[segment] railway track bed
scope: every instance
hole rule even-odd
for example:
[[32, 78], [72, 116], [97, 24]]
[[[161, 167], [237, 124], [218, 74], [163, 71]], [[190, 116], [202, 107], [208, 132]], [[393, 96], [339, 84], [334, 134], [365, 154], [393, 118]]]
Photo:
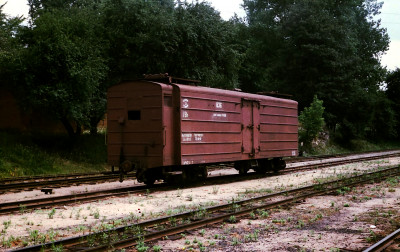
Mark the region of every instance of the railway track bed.
[[[101, 173], [84, 173], [68, 174], [54, 175], [34, 176], [11, 178], [6, 178], [0, 179], [0, 194], [23, 191], [31, 191], [35, 189], [40, 189], [44, 188], [49, 189], [65, 187], [84, 184], [94, 184], [104, 182], [119, 180], [119, 173], [103, 172]], [[386, 155], [387, 157], [395, 155], [400, 152], [397, 149], [392, 151], [370, 152], [356, 154], [326, 155], [321, 156], [301, 157], [291, 158], [286, 161], [290, 166], [301, 164], [315, 164], [323, 162], [329, 162], [328, 160], [334, 161], [351, 159], [355, 156], [358, 158], [362, 157], [366, 160], [370, 159], [374, 159], [374, 156]], [[221, 165], [213, 165], [208, 168], [210, 171], [221, 170]], [[124, 177], [127, 179], [135, 179], [135, 174], [131, 173]], [[223, 165], [223, 167], [233, 168], [233, 164]]]
[[[4, 214], [31, 209], [49, 208], [49, 207], [66, 204], [88, 202], [104, 199], [111, 197], [122, 197], [134, 193], [138, 194], [140, 193], [144, 194], [148, 191], [153, 190], [172, 190], [177, 189], [176, 186], [168, 186], [164, 184], [157, 184], [150, 188], [139, 184], [126, 187], [122, 187], [114, 189], [105, 189], [88, 192], [73, 193], [66, 195], [47, 197], [42, 197], [31, 199], [0, 203], [0, 214]], [[216, 175], [218, 170], [215, 171], [213, 176], [204, 181], [194, 183], [192, 186], [196, 187], [204, 185], [210, 185], [250, 180], [260, 178], [267, 176], [277, 176], [294, 172], [299, 172], [305, 170], [319, 169], [336, 165], [345, 164], [349, 162], [349, 160], [366, 161], [376, 160], [376, 155], [371, 156], [367, 155], [362, 157], [339, 159], [331, 159], [325, 162], [308, 162], [302, 165], [295, 165], [286, 169], [278, 174], [272, 173], [261, 175], [253, 173], [247, 174], [247, 176], [237, 175], [235, 170], [233, 170], [233, 174], [222, 176], [224, 175]], [[399, 155], [396, 153], [387, 153], [381, 157], [393, 157]], [[232, 173], [232, 170], [227, 172]]]
[[[181, 235], [189, 230], [193, 230], [217, 223], [231, 223], [233, 229], [241, 216], [251, 220], [257, 220], [261, 216], [263, 220], [268, 217], [269, 211], [298, 202], [314, 197], [324, 195], [328, 193], [336, 193], [341, 190], [361, 184], [379, 181], [396, 176], [400, 176], [400, 166], [395, 166], [379, 171], [318, 184], [318, 186], [308, 186], [260, 196], [238, 201], [233, 200], [229, 203], [216, 206], [212, 206], [165, 217], [153, 219], [148, 221], [138, 221], [135, 223], [116, 228], [111, 228], [105, 232], [104, 231], [91, 233], [74, 238], [65, 239], [52, 244], [53, 246], [67, 246], [68, 250], [74, 251], [78, 249], [83, 249], [89, 251], [103, 251], [109, 249], [115, 249], [124, 248], [132, 246], [143, 246], [144, 241], [148, 242], [152, 240], [169, 240], [168, 236]], [[246, 242], [257, 241], [261, 231], [258, 228], [256, 231], [248, 232], [243, 241]], [[26, 247], [23, 251], [33, 251], [42, 249], [43, 245]], [[297, 220], [298, 225], [297, 228], [303, 230], [306, 225], [304, 220]], [[315, 222], [323, 218], [323, 214], [318, 214], [310, 223]], [[282, 219], [273, 221], [273, 223], [285, 224], [287, 220]], [[236, 246], [240, 244], [240, 240], [238, 240], [231, 242], [231, 246]], [[203, 242], [194, 239], [195, 245], [203, 246]], [[199, 233], [201, 237], [205, 236], [206, 232], [203, 228]], [[207, 236], [211, 238], [210, 233], [207, 232]], [[292, 222], [297, 223], [293, 220], [287, 221]], [[252, 225], [248, 221], [247, 225]], [[189, 246], [189, 242], [184, 242]], [[177, 250], [177, 247], [171, 251]], [[231, 227], [228, 232], [232, 231]]]
[[[389, 165], [388, 161], [371, 161], [362, 165], [369, 167], [353, 167], [346, 165], [322, 172], [314, 171], [292, 174], [276, 177], [259, 178], [251, 182], [247, 181], [236, 182], [231, 184], [212, 186], [212, 185], [196, 188], [179, 189], [168, 192], [153, 192], [129, 196], [122, 199], [113, 198], [102, 202], [94, 202], [87, 204], [56, 208], [54, 216], [50, 219], [52, 209], [35, 211], [30, 214], [16, 215], [16, 218], [11, 220], [11, 224], [6, 233], [11, 234], [16, 226], [28, 227], [32, 230], [38, 230], [39, 235], [48, 233], [44, 227], [51, 227], [53, 223], [68, 222], [70, 230], [53, 225], [55, 231], [59, 232], [57, 236], [58, 239], [66, 235], [74, 235], [88, 233], [90, 228], [95, 229], [96, 225], [103, 223], [110, 225], [124, 218], [130, 218], [142, 220], [165, 216], [185, 210], [196, 208], [200, 206], [205, 207], [222, 203], [235, 199], [251, 197], [259, 194], [282, 190], [285, 184], [289, 189], [306, 183], [306, 178], [315, 182], [320, 179], [346, 172], [350, 174], [370, 168], [374, 165]], [[228, 228], [231, 224], [233, 233], [223, 234], [225, 227], [221, 229], [220, 224], [215, 229], [221, 235], [227, 236], [225, 240], [199, 234], [201, 230], [188, 232], [185, 238], [175, 241], [168, 240], [159, 242], [164, 251], [177, 251], [173, 244], [199, 250], [199, 245], [194, 243], [194, 239], [201, 241], [203, 245], [209, 247], [209, 241], [215, 245], [219, 248], [223, 245], [232, 250], [239, 249], [253, 242], [245, 241], [245, 231], [251, 227], [243, 220], [235, 224], [231, 223], [225, 224]], [[277, 227], [287, 228], [296, 222], [294, 213], [292, 217], [293, 222], [278, 223], [278, 218], [272, 219], [275, 210], [271, 210], [268, 218], [257, 219], [249, 219], [255, 224], [270, 221], [272, 231]], [[347, 210], [353, 206], [345, 207], [337, 201], [337, 208]], [[233, 239], [236, 233], [238, 245], [232, 245]], [[6, 216], [2, 216], [0, 224], [8, 220]], [[329, 214], [323, 213], [324, 220]], [[190, 245], [185, 244], [186, 240], [190, 240]], [[235, 227], [243, 227], [235, 231]], [[261, 228], [257, 226], [254, 230]], [[308, 224], [305, 218], [305, 224]]]

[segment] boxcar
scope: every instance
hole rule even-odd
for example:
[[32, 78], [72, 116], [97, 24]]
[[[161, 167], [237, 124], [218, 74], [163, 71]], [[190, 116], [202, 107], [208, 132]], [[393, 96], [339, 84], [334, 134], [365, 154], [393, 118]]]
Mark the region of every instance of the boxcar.
[[285, 168], [283, 157], [296, 156], [298, 152], [298, 133], [297, 102], [292, 100], [227, 90], [181, 84], [186, 80], [167, 77], [122, 82], [109, 88], [108, 93], [107, 121], [108, 126], [107, 133], [108, 163], [113, 167], [119, 167], [120, 172], [136, 171], [136, 176], [139, 181], [150, 184], [159, 179], [167, 180], [171, 174], [182, 173], [184, 178], [207, 177], [206, 164], [233, 162], [239, 173], [246, 173], [250, 168], [262, 173], [270, 170], [275, 171]]

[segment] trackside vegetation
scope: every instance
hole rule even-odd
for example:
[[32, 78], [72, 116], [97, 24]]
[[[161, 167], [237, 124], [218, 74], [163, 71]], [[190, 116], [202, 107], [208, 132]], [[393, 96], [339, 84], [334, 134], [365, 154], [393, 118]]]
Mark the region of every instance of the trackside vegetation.
[[18, 132], [12, 132], [0, 131], [0, 178], [9, 177], [27, 176], [51, 174], [65, 174], [85, 172], [90, 172], [109, 171], [110, 169], [106, 164], [106, 148], [103, 134], [99, 134], [95, 136], [88, 134], [83, 134], [78, 142], [71, 143], [71, 139], [67, 136], [51, 135], [53, 136], [40, 135], [22, 134]]
[[307, 149], [311, 149], [311, 142], [317, 137], [319, 133], [323, 131], [324, 121], [323, 115], [324, 111], [323, 102], [316, 97], [318, 96], [314, 96], [314, 99], [310, 106], [305, 108], [300, 114], [298, 120], [299, 118], [299, 142], [304, 144]]

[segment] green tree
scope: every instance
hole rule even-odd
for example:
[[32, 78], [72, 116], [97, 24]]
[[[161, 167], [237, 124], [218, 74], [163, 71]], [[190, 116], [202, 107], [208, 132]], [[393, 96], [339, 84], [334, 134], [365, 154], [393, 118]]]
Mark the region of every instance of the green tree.
[[231, 88], [238, 86], [238, 70], [240, 66], [240, 55], [233, 42], [236, 38], [235, 23], [223, 21], [215, 10], [209, 4], [203, 3], [190, 4], [186, 3], [176, 6], [173, 0], [148, 1], [142, 0], [69, 0], [65, 1], [41, 0], [29, 0], [31, 21], [30, 26], [25, 28], [21, 34], [22, 42], [26, 46], [24, 53], [23, 77], [20, 81], [21, 93], [26, 107], [34, 107], [60, 120], [64, 125], [71, 137], [78, 136], [83, 125], [94, 133], [98, 122], [105, 113], [106, 91], [108, 87], [122, 79], [140, 78], [147, 73], [168, 73], [175, 76], [200, 79], [203, 85]]
[[90, 125], [91, 116], [98, 116], [93, 110], [105, 110], [105, 99], [98, 99], [104, 96], [105, 89], [100, 85], [106, 76], [108, 70], [106, 52], [108, 43], [102, 37], [103, 29], [100, 22], [98, 11], [88, 6], [68, 5], [68, 8], [44, 8], [36, 9], [37, 14], [32, 21], [32, 26], [26, 28], [21, 36], [27, 46], [24, 53], [25, 73], [21, 83], [26, 106], [30, 106], [40, 109], [47, 114], [59, 119], [63, 124], [71, 138], [81, 134], [82, 125]]
[[172, 72], [182, 76], [201, 80], [203, 85], [231, 89], [238, 86], [238, 70], [241, 66], [241, 54], [236, 46], [235, 42], [237, 38], [235, 33], [236, 25], [234, 21], [223, 21], [218, 12], [207, 3], [202, 2], [194, 4], [186, 4], [177, 8], [175, 14], [175, 36], [178, 46], [175, 51], [174, 56], [168, 64]]
[[391, 102], [391, 108], [392, 108], [394, 112], [395, 122], [396, 120], [395, 130], [397, 137], [400, 137], [400, 68], [395, 69], [397, 70], [392, 71], [388, 74], [386, 78], [386, 82], [387, 86], [386, 95]]
[[326, 108], [325, 118], [328, 127], [333, 130], [340, 128], [347, 139], [358, 136], [364, 136], [367, 128], [371, 127], [373, 119], [370, 113], [374, 105], [372, 101], [377, 100], [379, 85], [383, 80], [385, 71], [381, 66], [379, 60], [381, 53], [387, 50], [389, 41], [386, 30], [380, 27], [380, 23], [373, 18], [379, 11], [381, 4], [374, 0], [352, 0], [348, 1], [324, 0], [285, 1], [275, 0], [248, 0], [244, 4], [247, 12], [249, 23], [249, 30], [252, 36], [247, 57], [246, 68], [250, 70], [251, 79], [258, 89], [271, 89], [293, 94], [301, 109], [311, 102], [315, 93], [323, 100]]
[[21, 56], [20, 54], [23, 47], [19, 42], [18, 38], [14, 35], [17, 34], [21, 27], [21, 24], [23, 20], [21, 17], [16, 17], [12, 18], [8, 16], [3, 12], [3, 7], [6, 5], [1, 5], [0, 8], [0, 80], [1, 78], [0, 87], [11, 89], [9, 90], [12, 91], [16, 79], [18, 75], [17, 71], [20, 67]]
[[234, 23], [223, 21], [217, 12], [208, 3], [198, 3], [194, 4], [184, 3], [174, 8], [174, 1], [109, 0], [105, 2], [103, 24], [107, 29], [107, 39], [111, 44], [110, 54], [112, 58], [110, 66], [113, 78], [138, 78], [147, 73], [169, 73], [170, 75], [201, 80], [203, 85], [232, 88], [238, 85], [237, 71], [240, 66], [240, 55], [232, 43], [235, 39]]
[[374, 105], [372, 110], [370, 111], [372, 119], [371, 124], [367, 131], [368, 137], [374, 140], [383, 140], [396, 138], [400, 132], [398, 132], [398, 120], [399, 118], [395, 118], [399, 115], [395, 107], [399, 107], [394, 102], [388, 99], [384, 91], [379, 91], [378, 95], [375, 98], [373, 102]]
[[300, 127], [299, 132], [299, 141], [304, 143], [305, 148], [310, 148], [312, 142], [318, 135], [323, 129], [324, 124], [324, 120], [323, 116], [324, 112], [323, 101], [318, 99], [317, 96], [314, 96], [313, 101], [310, 105], [310, 107], [307, 107], [300, 113], [299, 118]]

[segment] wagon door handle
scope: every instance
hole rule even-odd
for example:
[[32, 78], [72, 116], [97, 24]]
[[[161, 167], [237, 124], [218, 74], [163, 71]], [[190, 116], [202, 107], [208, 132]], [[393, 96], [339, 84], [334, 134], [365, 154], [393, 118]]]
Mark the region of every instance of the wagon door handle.
[[163, 126], [164, 135], [163, 139], [164, 139], [163, 143], [163, 147], [167, 146], [166, 145], [166, 140], [167, 142], [166, 137], [167, 133], [166, 130], [166, 126]]

